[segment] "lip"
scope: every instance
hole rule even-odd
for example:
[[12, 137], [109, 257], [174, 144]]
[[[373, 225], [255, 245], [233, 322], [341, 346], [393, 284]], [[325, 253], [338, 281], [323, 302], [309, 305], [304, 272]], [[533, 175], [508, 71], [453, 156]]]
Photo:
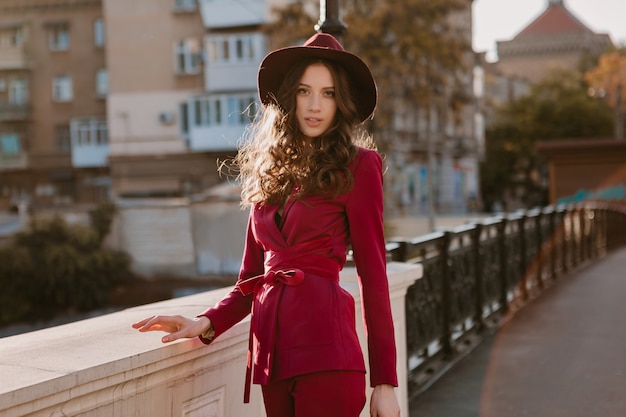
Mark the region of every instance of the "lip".
[[319, 126], [322, 122], [322, 119], [314, 118], [306, 118], [304, 119], [306, 124], [311, 127], [315, 127]]

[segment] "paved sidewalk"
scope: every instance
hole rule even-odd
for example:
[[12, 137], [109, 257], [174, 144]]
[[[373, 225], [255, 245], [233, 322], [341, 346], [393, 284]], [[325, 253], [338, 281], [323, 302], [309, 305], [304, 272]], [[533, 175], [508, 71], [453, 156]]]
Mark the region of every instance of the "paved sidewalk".
[[552, 287], [520, 309], [498, 330], [423, 393], [410, 401], [410, 417], [622, 417], [626, 415], [626, 248], [622, 248], [595, 262], [563, 277]]

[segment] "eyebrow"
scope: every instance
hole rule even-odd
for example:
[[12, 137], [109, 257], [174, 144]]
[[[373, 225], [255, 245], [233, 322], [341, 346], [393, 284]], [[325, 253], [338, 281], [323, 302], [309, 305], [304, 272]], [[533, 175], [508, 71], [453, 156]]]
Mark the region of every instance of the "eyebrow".
[[[309, 85], [304, 83], [299, 83], [298, 87], [302, 87], [313, 88]], [[323, 87], [322, 86], [322, 90], [335, 89], [335, 88], [334, 84], [333, 86]]]

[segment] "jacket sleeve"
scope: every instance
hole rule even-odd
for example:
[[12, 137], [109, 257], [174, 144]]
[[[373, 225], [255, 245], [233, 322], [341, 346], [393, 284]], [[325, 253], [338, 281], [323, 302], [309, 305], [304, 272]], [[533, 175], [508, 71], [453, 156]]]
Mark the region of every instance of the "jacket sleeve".
[[[200, 338], [203, 343], [208, 344], [217, 337], [245, 318], [251, 311], [253, 298], [253, 294], [249, 294], [244, 296], [235, 286], [225, 297], [214, 306], [206, 310], [198, 316], [208, 317], [211, 321], [215, 332], [212, 339]], [[238, 278], [239, 281], [259, 275], [264, 273], [264, 252], [262, 248], [255, 239], [252, 226], [252, 210], [249, 215], [241, 269]]]
[[386, 255], [383, 218], [383, 194], [382, 159], [377, 152], [370, 150], [360, 150], [360, 154], [355, 162], [354, 175], [354, 185], [347, 203], [346, 209], [355, 264], [359, 278], [363, 315], [368, 346], [371, 386], [385, 384], [398, 385], [396, 367], [396, 350], [386, 267]]

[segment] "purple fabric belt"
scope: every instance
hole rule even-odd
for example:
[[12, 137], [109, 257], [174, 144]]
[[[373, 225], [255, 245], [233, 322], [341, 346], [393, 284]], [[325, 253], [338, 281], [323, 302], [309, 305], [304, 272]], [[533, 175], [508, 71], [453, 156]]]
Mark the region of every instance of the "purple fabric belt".
[[[285, 285], [294, 286], [298, 285], [304, 280], [304, 272], [299, 269], [292, 269], [290, 270], [283, 270], [269, 271], [264, 275], [259, 275], [241, 282], [237, 284], [238, 289], [245, 295], [255, 293], [253, 303], [259, 302], [257, 296], [264, 285], [273, 285], [277, 283], [281, 283]], [[252, 316], [251, 321], [247, 357], [247, 364], [244, 394], [244, 403], [249, 403], [252, 377], [253, 351], [253, 333], [265, 332], [265, 336], [262, 340], [274, 340], [275, 330], [275, 326], [265, 326], [258, 330], [252, 324], [256, 322]], [[274, 313], [272, 320], [275, 320], [278, 309], [278, 301], [279, 297], [273, 296], [262, 301], [266, 304], [263, 308], [268, 312]], [[268, 358], [265, 367], [271, 366], [271, 358]]]

